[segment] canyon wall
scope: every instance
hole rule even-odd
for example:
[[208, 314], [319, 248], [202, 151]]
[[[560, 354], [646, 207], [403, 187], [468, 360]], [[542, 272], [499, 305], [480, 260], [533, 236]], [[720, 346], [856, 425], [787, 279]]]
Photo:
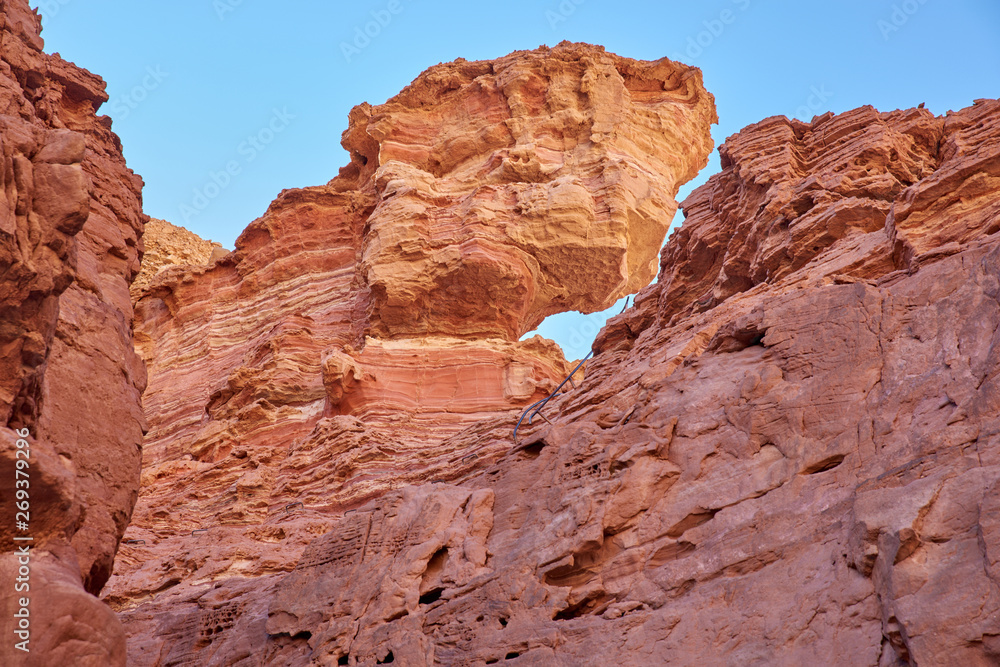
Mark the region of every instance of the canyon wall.
[[674, 196], [708, 161], [715, 110], [697, 70], [667, 61], [643, 62], [617, 57], [597, 47], [567, 43], [485, 62], [459, 61], [431, 68], [386, 104], [353, 108], [343, 140], [352, 161], [327, 185], [283, 192], [240, 236], [233, 253], [198, 266], [164, 266], [137, 295], [135, 337], [151, 378], [143, 400], [150, 427], [144, 443], [143, 492], [106, 598], [133, 627], [132, 662], [239, 660], [218, 650], [215, 626], [203, 628], [202, 590], [223, 581], [217, 593], [236, 605], [265, 607], [240, 619], [263, 618], [273, 581], [293, 569], [305, 547], [347, 511], [398, 488], [467, 474], [489, 455], [468, 442], [468, 434], [508, 423], [522, 407], [546, 397], [572, 369], [555, 344], [539, 337], [519, 340], [547, 315], [565, 310], [598, 311], [653, 279], [658, 251], [677, 206]]
[[[0, 367], [1, 513], [5, 518], [0, 531], [0, 570], [4, 584], [0, 599], [4, 629], [17, 622], [22, 598], [29, 601], [28, 636], [5, 631], [0, 660], [4, 665], [124, 665], [126, 639], [116, 615], [96, 598], [110, 575], [114, 556], [137, 497], [144, 421], [139, 399], [147, 376], [133, 349], [129, 284], [138, 271], [144, 219], [141, 204], [142, 180], [127, 168], [109, 118], [95, 113], [108, 98], [103, 80], [43, 50], [39, 18], [24, 0], [0, 1]], [[13, 646], [27, 638], [28, 653]]]
[[[105, 595], [126, 626], [131, 664], [546, 665], [754, 664], [991, 665], [1000, 661], [997, 505], [1000, 465], [1000, 100], [986, 100], [941, 118], [921, 109], [880, 113], [869, 107], [803, 122], [774, 117], [744, 129], [721, 146], [722, 170], [683, 202], [686, 220], [661, 251], [658, 283], [645, 287], [680, 184], [705, 163], [714, 111], [697, 71], [671, 62], [640, 63], [578, 44], [432, 68], [386, 105], [355, 107], [344, 140], [353, 162], [326, 186], [284, 192], [241, 236], [233, 253], [200, 266], [164, 267], [140, 294], [136, 309], [136, 342], [150, 369], [141, 497]], [[547, 314], [564, 309], [595, 310], [638, 288], [635, 304], [602, 329], [585, 373], [512, 437], [522, 407], [544, 396], [570, 368], [550, 342], [517, 340]]]
[[202, 265], [223, 257], [229, 253], [219, 243], [204, 240], [187, 230], [160, 219], [150, 218], [145, 225], [143, 237], [144, 252], [139, 272], [131, 284], [130, 291], [133, 302], [138, 300], [160, 270], [167, 267], [181, 265]]

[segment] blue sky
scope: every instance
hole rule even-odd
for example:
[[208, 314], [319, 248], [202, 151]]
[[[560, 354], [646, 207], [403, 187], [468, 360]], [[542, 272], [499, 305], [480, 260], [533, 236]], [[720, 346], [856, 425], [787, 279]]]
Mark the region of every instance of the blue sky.
[[[112, 100], [100, 111], [111, 116], [131, 167], [145, 178], [145, 212], [182, 225], [229, 248], [245, 226], [263, 213], [281, 189], [327, 183], [349, 159], [338, 143], [351, 107], [361, 102], [382, 103], [429, 66], [458, 58], [485, 59], [566, 40], [597, 43], [618, 54], [641, 59], [673, 58], [702, 68], [706, 86], [715, 95], [721, 124], [712, 129], [717, 145], [744, 126], [776, 114], [807, 119], [829, 110], [840, 112], [868, 103], [883, 111], [924, 104], [937, 115], [964, 107], [977, 98], [1000, 96], [1000, 4], [994, 0], [795, 0], [713, 0], [701, 3], [592, 0], [494, 1], [363, 0], [345, 4], [323, 1], [195, 0], [173, 3], [97, 0], [41, 0], [46, 49], [104, 77]], [[549, 317], [538, 332], [559, 342], [570, 359], [584, 356], [607, 314], [573, 314]], [[718, 169], [717, 153], [700, 176], [681, 191], [680, 199]], [[373, 38], [356, 39], [367, 27]]]

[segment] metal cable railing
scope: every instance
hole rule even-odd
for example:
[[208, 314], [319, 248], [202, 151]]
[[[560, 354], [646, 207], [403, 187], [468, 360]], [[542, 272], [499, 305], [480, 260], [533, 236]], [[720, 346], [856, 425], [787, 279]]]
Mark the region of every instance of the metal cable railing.
[[[575, 389], [575, 383], [572, 379], [573, 376], [594, 353], [592, 349], [577, 365], [571, 372], [555, 389], [550, 395], [528, 407], [522, 414], [515, 427], [513, 434], [515, 445], [519, 444], [517, 440], [517, 434], [519, 427], [527, 416], [529, 426], [535, 416], [539, 416], [547, 422], [551, 423], [540, 411], [562, 388], [569, 381]], [[629, 304], [629, 297], [626, 297], [625, 303], [620, 314], [626, 310]]]
[[[552, 399], [567, 382], [572, 382], [572, 377], [593, 354], [593, 349], [579, 363], [573, 370], [556, 388], [549, 396], [533, 404], [526, 409], [518, 421], [513, 433], [514, 444], [518, 444], [517, 437], [517, 432], [525, 417], [528, 417], [529, 426], [535, 416], [540, 416], [546, 421], [551, 423], [545, 416], [540, 414], [541, 409]], [[529, 417], [529, 413], [532, 413]]]

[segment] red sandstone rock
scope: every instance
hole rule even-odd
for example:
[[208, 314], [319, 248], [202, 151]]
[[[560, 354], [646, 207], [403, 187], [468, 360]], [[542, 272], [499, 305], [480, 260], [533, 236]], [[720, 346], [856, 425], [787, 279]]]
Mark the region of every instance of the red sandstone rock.
[[[140, 341], [151, 368], [150, 432], [140, 505], [128, 534], [146, 542], [122, 549], [107, 596], [124, 619], [134, 664], [565, 665], [737, 664], [990, 665], [1000, 661], [996, 499], [1000, 468], [1000, 255], [994, 204], [1000, 101], [983, 101], [943, 119], [919, 110], [879, 114], [869, 107], [805, 123], [771, 118], [734, 135], [722, 146], [723, 170], [684, 202], [688, 220], [663, 249], [660, 279], [600, 333], [582, 385], [556, 398], [515, 444], [511, 436], [527, 387], [501, 403], [499, 373], [486, 376], [495, 404], [463, 393], [468, 419], [443, 423], [442, 400], [472, 372], [447, 346], [468, 346], [485, 365], [521, 347], [465, 328], [445, 346], [437, 333], [417, 338], [411, 329], [449, 326], [439, 299], [453, 299], [487, 325], [497, 316], [512, 337], [535, 310], [516, 303], [476, 310], [460, 290], [444, 295], [422, 278], [419, 239], [383, 227], [374, 251], [357, 219], [383, 215], [380, 207], [415, 216], [407, 194], [377, 183], [382, 151], [437, 177], [435, 169], [459, 170], [439, 148], [436, 167], [426, 141], [386, 139], [414, 134], [415, 121], [398, 111], [374, 133], [362, 131], [376, 114], [356, 108], [345, 140], [356, 158], [328, 188], [286, 192], [243, 236], [234, 255], [206, 269], [165, 269], [138, 305]], [[424, 79], [464, 82], [479, 63], [432, 68]], [[412, 314], [392, 309], [397, 288], [427, 306]], [[483, 277], [528, 286], [516, 271], [484, 267]], [[399, 235], [401, 267], [378, 259]], [[486, 261], [478, 247], [461, 262], [462, 272]], [[526, 182], [544, 172], [541, 158], [518, 177]], [[400, 165], [397, 174], [419, 192], [420, 180]]]
[[[133, 350], [128, 285], [138, 269], [142, 228], [141, 179], [128, 170], [108, 118], [95, 115], [106, 98], [103, 80], [41, 50], [40, 19], [23, 0], [0, 1], [0, 185], [0, 451], [3, 524], [0, 528], [3, 627], [8, 630], [20, 596], [12, 585], [19, 566], [14, 535], [33, 537], [29, 596], [31, 616], [30, 654], [15, 650], [9, 629], [0, 650], [0, 662], [6, 665], [34, 664], [117, 665], [125, 662], [124, 634], [114, 614], [94, 597], [110, 575], [113, 558], [137, 496], [143, 421], [139, 401], [146, 374]], [[14, 523], [16, 428], [30, 431], [30, 529], [24, 533]]]
[[[164, 266], [144, 289], [136, 307], [136, 343], [151, 372], [144, 408], [152, 419], [144, 447], [143, 495], [129, 536], [146, 542], [125, 548], [107, 599], [123, 610], [153, 592], [219, 578], [234, 567], [254, 576], [293, 569], [304, 546], [344, 510], [395, 488], [473, 468], [480, 453], [461, 440], [448, 444], [447, 435], [509, 422], [514, 411], [548, 395], [571, 369], [556, 345], [540, 338], [517, 340], [548, 314], [568, 309], [599, 310], [652, 279], [656, 254], [674, 211], [677, 188], [707, 162], [715, 106], [696, 70], [664, 60], [654, 63], [627, 60], [587, 45], [565, 44], [485, 62], [459, 62], [432, 68], [385, 105], [356, 107], [343, 138], [353, 162], [326, 186], [283, 192], [263, 217], [248, 226], [230, 256], [200, 267]], [[201, 640], [173, 642], [163, 633], [163, 660], [200, 661]], [[192, 529], [209, 528], [214, 547], [185, 558]], [[306, 520], [274, 530], [270, 518], [297, 501]], [[137, 643], [132, 660], [144, 660], [158, 651]], [[151, 225], [148, 244], [160, 244]]]
[[396, 97], [377, 107], [361, 106], [352, 114], [352, 128], [345, 133], [345, 146], [352, 151], [352, 170], [373, 174], [378, 203], [369, 217], [362, 252], [362, 269], [372, 294], [372, 330], [381, 336], [425, 334], [518, 336], [535, 328], [545, 316], [566, 310], [599, 311], [649, 283], [655, 275], [655, 256], [676, 209], [675, 193], [703, 167], [712, 143], [704, 128], [716, 119], [712, 98], [700, 85], [697, 72], [664, 60], [653, 63], [634, 61], [566, 43], [554, 49], [516, 53], [496, 61], [464, 62], [428, 70]]

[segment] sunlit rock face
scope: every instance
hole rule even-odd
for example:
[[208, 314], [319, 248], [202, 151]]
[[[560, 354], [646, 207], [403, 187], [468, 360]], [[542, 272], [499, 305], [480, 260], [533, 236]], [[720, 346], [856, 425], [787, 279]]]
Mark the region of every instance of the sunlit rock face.
[[[96, 113], [108, 99], [102, 79], [43, 50], [40, 19], [25, 0], [0, 1], [0, 431], [0, 510], [5, 518], [0, 527], [0, 609], [4, 639], [0, 646], [0, 663], [7, 665], [125, 665], [125, 637], [118, 619], [97, 597], [111, 573], [114, 556], [137, 497], [144, 423], [139, 401], [146, 374], [133, 349], [129, 284], [138, 270], [143, 226], [140, 179], [127, 168], [109, 118]], [[25, 653], [14, 646], [24, 640], [10, 630], [22, 598], [29, 600], [30, 630]], [[25, 528], [17, 527], [15, 502], [26, 503]], [[21, 576], [26, 557], [17, 549], [31, 546], [30, 576]]]
[[[991, 665], [1000, 661], [996, 501], [1000, 480], [1000, 230], [995, 204], [1000, 102], [988, 99], [943, 118], [919, 109], [881, 113], [867, 107], [804, 122], [772, 117], [739, 132], [720, 149], [723, 170], [685, 200], [686, 222], [661, 251], [659, 279], [601, 331], [583, 381], [556, 398], [512, 440], [518, 409], [541, 396], [569, 369], [551, 342], [516, 338], [546, 311], [600, 308], [649, 270], [643, 237], [672, 206], [673, 186], [704, 160], [711, 112], [694, 70], [670, 63], [634, 63], [579, 44], [494, 60], [437, 66], [384, 106], [355, 108], [344, 140], [353, 162], [327, 186], [285, 192], [242, 236], [233, 254], [203, 266], [164, 268], [138, 302], [136, 340], [151, 369], [142, 496], [122, 551], [107, 596], [125, 622], [133, 664], [562, 665], [756, 664]], [[587, 100], [604, 89], [607, 115]], [[704, 134], [681, 132], [700, 117]]]
[[160, 219], [150, 218], [146, 224], [143, 238], [144, 248], [140, 271], [130, 286], [130, 293], [134, 302], [142, 295], [160, 269], [178, 265], [201, 265], [225, 256], [228, 252], [218, 243], [204, 240], [187, 230]]
[[655, 277], [657, 253], [676, 209], [676, 190], [704, 165], [712, 141], [704, 129], [716, 119], [712, 97], [701, 88], [699, 72], [665, 60], [652, 63], [621, 58], [589, 46], [565, 44], [550, 50], [519, 52], [495, 61], [459, 62], [429, 70], [385, 105], [356, 108], [345, 141], [360, 171], [372, 170], [379, 204], [368, 218], [361, 265], [372, 294], [373, 330], [384, 336], [442, 333], [463, 336], [489, 335], [514, 339], [537, 326], [548, 315], [569, 310], [596, 312], [648, 284]]
[[[219, 646], [238, 624], [257, 618], [251, 648], [267, 640], [261, 625], [277, 578], [293, 569], [304, 548], [348, 509], [411, 484], [455, 479], [480, 466], [498, 446], [483, 447], [468, 436], [515, 420], [519, 409], [548, 395], [571, 369], [556, 344], [541, 338], [518, 340], [549, 314], [569, 310], [597, 311], [651, 282], [658, 251], [676, 207], [676, 190], [708, 162], [715, 111], [698, 70], [668, 61], [644, 62], [621, 58], [594, 46], [568, 43], [483, 62], [458, 61], [433, 67], [384, 105], [355, 107], [343, 139], [352, 161], [327, 185], [282, 192], [263, 216], [249, 225], [228, 256], [164, 266], [136, 294], [135, 345], [149, 368], [142, 491], [129, 539], [118, 561], [108, 598], [128, 622], [134, 664], [243, 660]], [[478, 530], [469, 567], [483, 568], [488, 495], [475, 495], [476, 514], [453, 530]], [[212, 626], [198, 597], [214, 585], [234, 606]], [[467, 494], [444, 491], [445, 501], [467, 507]], [[250, 586], [237, 591], [234, 576]]]

